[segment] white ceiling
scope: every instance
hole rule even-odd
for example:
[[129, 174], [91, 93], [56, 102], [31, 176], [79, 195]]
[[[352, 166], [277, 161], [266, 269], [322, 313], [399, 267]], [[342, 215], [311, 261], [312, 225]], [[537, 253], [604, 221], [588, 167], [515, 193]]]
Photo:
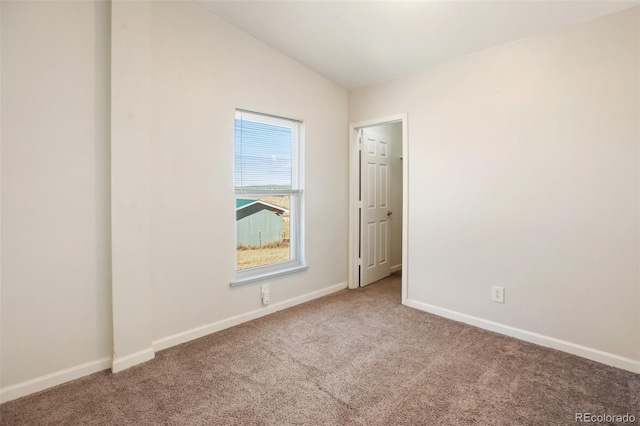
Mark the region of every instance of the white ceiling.
[[638, 1], [370, 1], [233, 1], [194, 0], [222, 18], [341, 86], [350, 89], [370, 85], [457, 57], [540, 33], [583, 22], [639, 4]]

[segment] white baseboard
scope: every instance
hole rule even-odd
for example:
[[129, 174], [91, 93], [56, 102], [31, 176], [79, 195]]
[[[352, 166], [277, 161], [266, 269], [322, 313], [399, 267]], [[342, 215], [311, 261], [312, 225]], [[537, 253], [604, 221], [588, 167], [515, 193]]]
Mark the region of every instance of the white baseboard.
[[628, 371], [640, 374], [640, 361], [635, 360], [562, 340], [483, 319], [410, 299], [406, 301], [405, 305], [416, 309], [492, 331], [509, 336], [525, 341], [565, 352]]
[[154, 358], [156, 350], [164, 349], [182, 343], [246, 322], [332, 293], [347, 288], [347, 282], [339, 284], [278, 303], [265, 308], [243, 314], [154, 341], [152, 347], [123, 357], [105, 358], [83, 364], [36, 378], [0, 389], [0, 404], [37, 392], [101, 371], [111, 368], [112, 372], [116, 373]]
[[0, 389], [0, 404], [9, 401], [55, 386], [101, 371], [108, 369], [111, 365], [111, 358], [103, 358], [66, 369], [10, 386]]
[[153, 347], [157, 350], [161, 350], [205, 336], [212, 333], [226, 329], [231, 327], [287, 308], [321, 297], [338, 291], [347, 288], [347, 281], [339, 284], [271, 305], [267, 307], [205, 325], [170, 336], [153, 341]]
[[122, 371], [131, 367], [138, 364], [151, 360], [155, 357], [155, 352], [153, 347], [151, 347], [141, 351], [121, 357], [114, 356], [113, 361], [111, 367], [112, 372], [115, 373]]
[[397, 264], [399, 265], [391, 266], [390, 268], [390, 272], [393, 273], [397, 272], [402, 270], [402, 264]]

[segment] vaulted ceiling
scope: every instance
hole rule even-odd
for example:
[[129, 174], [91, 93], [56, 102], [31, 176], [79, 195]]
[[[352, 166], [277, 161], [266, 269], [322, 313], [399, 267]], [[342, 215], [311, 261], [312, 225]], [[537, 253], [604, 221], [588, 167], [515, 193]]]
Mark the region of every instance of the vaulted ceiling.
[[228, 1], [194, 0], [225, 20], [343, 87], [349, 89], [370, 85], [461, 56], [541, 33], [576, 24], [638, 5], [640, 1]]

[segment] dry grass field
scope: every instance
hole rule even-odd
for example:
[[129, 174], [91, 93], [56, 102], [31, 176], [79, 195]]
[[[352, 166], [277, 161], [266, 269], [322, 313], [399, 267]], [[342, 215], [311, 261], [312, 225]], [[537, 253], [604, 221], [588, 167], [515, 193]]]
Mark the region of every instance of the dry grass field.
[[237, 251], [237, 269], [240, 270], [263, 265], [285, 261], [289, 259], [289, 247], [288, 244], [286, 246], [267, 248], [239, 249]]
[[271, 204], [284, 208], [288, 210], [289, 208], [289, 197], [287, 196], [260, 196], [259, 199], [270, 204]]

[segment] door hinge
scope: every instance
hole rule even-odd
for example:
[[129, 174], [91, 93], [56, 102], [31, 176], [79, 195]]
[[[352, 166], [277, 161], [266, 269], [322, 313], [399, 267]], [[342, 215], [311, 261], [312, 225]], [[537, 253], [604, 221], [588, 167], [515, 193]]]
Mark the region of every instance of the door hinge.
[[358, 263], [357, 261], [358, 266], [362, 266], [362, 258], [358, 258]]

